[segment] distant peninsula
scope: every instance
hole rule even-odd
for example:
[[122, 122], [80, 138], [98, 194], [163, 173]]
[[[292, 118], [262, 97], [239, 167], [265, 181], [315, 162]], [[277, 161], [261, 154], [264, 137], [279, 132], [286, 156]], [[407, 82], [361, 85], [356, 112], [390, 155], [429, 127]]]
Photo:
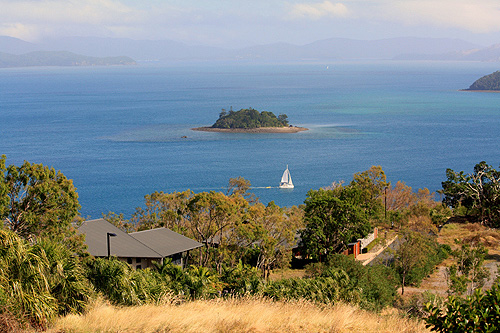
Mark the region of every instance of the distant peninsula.
[[288, 124], [288, 118], [286, 114], [280, 114], [277, 118], [272, 112], [264, 111], [260, 112], [252, 108], [244, 109], [237, 111], [233, 111], [232, 108], [228, 111], [222, 108], [222, 112], [219, 115], [219, 119], [210, 127], [204, 127], [192, 128], [192, 130], [199, 131], [219, 132], [238, 133], [294, 133], [307, 130], [307, 128], [293, 126]]
[[38, 51], [19, 55], [4, 53], [0, 52], [0, 68], [28, 67], [43, 66], [104, 66], [127, 65], [136, 65], [136, 61], [126, 56], [108, 57], [92, 57], [64, 51]]
[[463, 89], [466, 91], [483, 91], [500, 92], [500, 71], [497, 71], [493, 73], [482, 77], [474, 82], [468, 89]]

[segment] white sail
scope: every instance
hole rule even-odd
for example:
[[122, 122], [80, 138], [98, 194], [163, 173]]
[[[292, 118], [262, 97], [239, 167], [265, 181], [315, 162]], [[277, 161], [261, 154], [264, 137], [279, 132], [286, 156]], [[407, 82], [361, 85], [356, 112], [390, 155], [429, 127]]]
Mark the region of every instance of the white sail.
[[289, 172], [288, 167], [284, 172], [282, 176], [281, 181], [283, 183], [288, 183], [289, 179]]
[[291, 175], [288, 169], [288, 164], [287, 167], [282, 176], [279, 188], [294, 188], [293, 181], [292, 183]]

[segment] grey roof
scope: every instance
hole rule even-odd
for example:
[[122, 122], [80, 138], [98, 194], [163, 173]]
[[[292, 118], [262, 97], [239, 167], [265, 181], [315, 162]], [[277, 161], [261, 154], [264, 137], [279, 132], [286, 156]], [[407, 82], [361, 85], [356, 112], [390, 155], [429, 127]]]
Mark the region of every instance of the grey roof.
[[162, 255], [163, 258], [174, 254], [191, 250], [203, 246], [203, 244], [184, 236], [166, 228], [159, 228], [131, 233], [129, 234], [133, 237]]
[[112, 256], [122, 257], [151, 258], [162, 258], [163, 256], [130, 235], [121, 230], [112, 224], [102, 219], [84, 221], [77, 229], [79, 233], [85, 234], [85, 241], [88, 247], [87, 250], [91, 255], [96, 256], [103, 257], [107, 256], [107, 233], [109, 232], [117, 235], [114, 237], [110, 237], [110, 252]]

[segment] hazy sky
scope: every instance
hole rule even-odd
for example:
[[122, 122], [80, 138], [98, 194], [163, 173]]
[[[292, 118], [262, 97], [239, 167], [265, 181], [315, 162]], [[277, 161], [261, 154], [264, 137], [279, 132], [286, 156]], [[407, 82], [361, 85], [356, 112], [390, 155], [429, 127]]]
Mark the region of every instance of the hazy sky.
[[123, 37], [137, 39], [170, 39], [195, 44], [222, 46], [241, 46], [279, 42], [302, 44], [333, 37], [341, 37], [359, 39], [376, 39], [402, 36], [459, 38], [485, 45], [500, 43], [500, 0], [319, 0], [104, 0], [0, 0], [0, 34], [33, 41], [49, 37], [72, 36]]

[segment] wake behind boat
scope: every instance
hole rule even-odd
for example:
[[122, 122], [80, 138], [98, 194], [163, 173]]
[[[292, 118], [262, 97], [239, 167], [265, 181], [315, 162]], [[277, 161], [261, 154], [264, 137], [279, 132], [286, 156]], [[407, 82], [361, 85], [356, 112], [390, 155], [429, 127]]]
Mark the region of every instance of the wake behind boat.
[[282, 176], [281, 181], [279, 187], [280, 188], [286, 189], [290, 189], [294, 188], [293, 181], [292, 183], [291, 175], [288, 168], [288, 164], [287, 167]]

